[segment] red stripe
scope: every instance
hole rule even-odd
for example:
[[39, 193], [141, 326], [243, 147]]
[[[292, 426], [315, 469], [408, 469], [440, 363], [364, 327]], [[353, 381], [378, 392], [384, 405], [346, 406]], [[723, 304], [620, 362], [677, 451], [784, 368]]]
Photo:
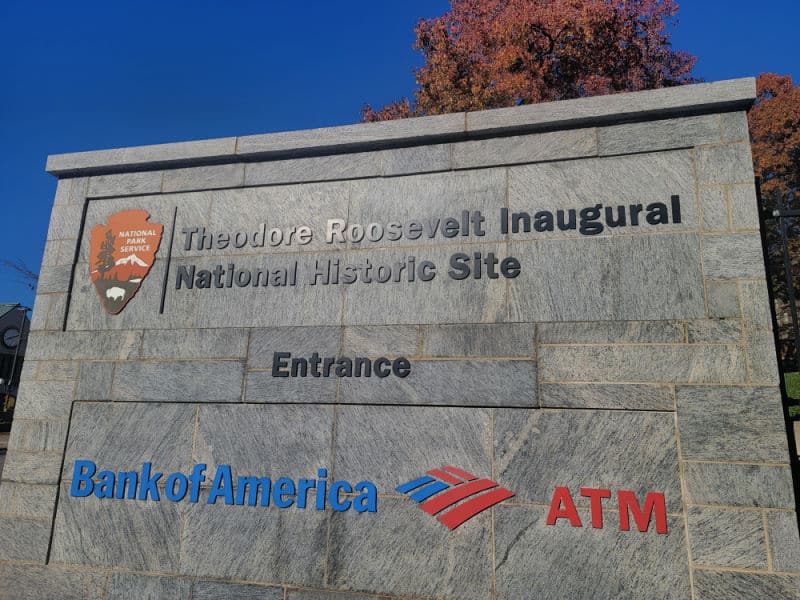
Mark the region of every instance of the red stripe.
[[459, 486], [426, 501], [420, 505], [420, 508], [429, 514], [433, 515], [467, 497], [477, 493], [497, 486], [497, 483], [487, 479], [480, 479]]
[[477, 479], [476, 476], [464, 471], [452, 466], [446, 466], [442, 469], [448, 472], [464, 479], [470, 481]]
[[440, 479], [452, 485], [459, 485], [465, 482], [460, 479], [458, 479], [447, 473], [441, 470], [434, 469], [427, 472], [427, 474]]
[[515, 495], [505, 488], [497, 488], [471, 499], [440, 515], [437, 519], [452, 530], [482, 511], [508, 498]]

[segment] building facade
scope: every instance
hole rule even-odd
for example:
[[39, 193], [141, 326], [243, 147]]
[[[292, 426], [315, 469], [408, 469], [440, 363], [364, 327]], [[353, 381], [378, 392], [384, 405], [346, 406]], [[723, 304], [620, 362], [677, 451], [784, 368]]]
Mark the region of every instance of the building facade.
[[756, 96], [752, 78], [530, 106], [372, 124], [53, 156], [47, 170], [59, 177], [10, 449], [0, 493], [0, 593], [7, 597], [356, 599], [683, 598], [792, 598], [800, 594], [800, 545], [786, 425], [782, 408], [745, 112]]

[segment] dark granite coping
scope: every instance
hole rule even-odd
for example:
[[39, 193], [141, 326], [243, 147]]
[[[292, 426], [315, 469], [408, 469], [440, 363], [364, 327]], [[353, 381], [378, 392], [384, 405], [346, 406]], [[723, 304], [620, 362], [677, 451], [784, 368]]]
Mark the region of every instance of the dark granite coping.
[[755, 78], [742, 78], [717, 82], [505, 108], [389, 121], [304, 130], [53, 155], [48, 157], [46, 170], [53, 175], [64, 177], [151, 170], [165, 167], [174, 168], [324, 155], [423, 145], [564, 129], [746, 110], [751, 106], [756, 96]]

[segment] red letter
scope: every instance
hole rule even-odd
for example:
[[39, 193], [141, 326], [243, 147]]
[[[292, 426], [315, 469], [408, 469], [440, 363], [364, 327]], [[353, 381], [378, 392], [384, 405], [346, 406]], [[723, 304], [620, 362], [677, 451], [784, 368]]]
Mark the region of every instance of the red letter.
[[590, 498], [590, 503], [593, 528], [603, 528], [602, 499], [605, 498], [610, 498], [611, 494], [610, 489], [581, 488], [579, 491], [581, 496]]
[[582, 525], [569, 491], [568, 487], [556, 487], [547, 519], [547, 525], [554, 525], [559, 518], [568, 518], [572, 527], [581, 527]]
[[626, 531], [630, 530], [629, 515], [629, 509], [640, 532], [647, 532], [650, 522], [655, 510], [656, 533], [667, 534], [667, 523], [664, 493], [647, 492], [643, 511], [640, 507], [633, 491], [618, 490], [619, 507], [620, 529]]

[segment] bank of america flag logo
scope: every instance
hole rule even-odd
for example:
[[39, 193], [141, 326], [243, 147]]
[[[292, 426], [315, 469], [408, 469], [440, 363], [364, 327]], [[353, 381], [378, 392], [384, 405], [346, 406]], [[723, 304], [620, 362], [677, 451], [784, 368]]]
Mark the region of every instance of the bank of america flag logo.
[[407, 482], [397, 487], [396, 491], [406, 495], [419, 504], [421, 509], [432, 516], [437, 515], [436, 519], [452, 530], [481, 512], [496, 504], [514, 496], [512, 492], [502, 487], [498, 483], [488, 479], [480, 479], [474, 475], [452, 466], [446, 466], [439, 469], [432, 469], [423, 476]]

